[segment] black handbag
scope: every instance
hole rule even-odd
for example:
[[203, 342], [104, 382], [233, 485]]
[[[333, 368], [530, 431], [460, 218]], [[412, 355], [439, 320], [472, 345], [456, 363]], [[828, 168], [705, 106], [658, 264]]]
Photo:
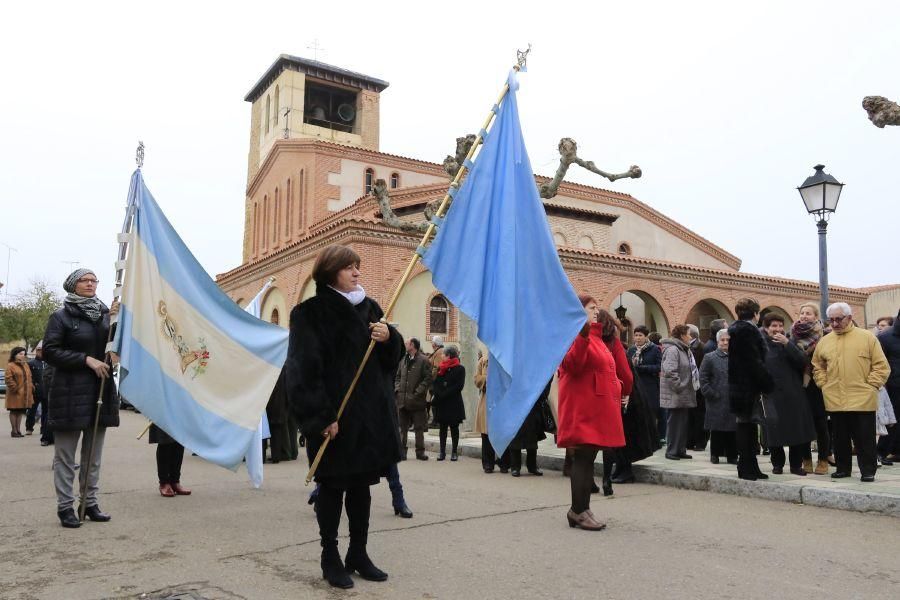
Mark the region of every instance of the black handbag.
[[553, 415], [552, 410], [547, 400], [543, 399], [540, 402], [541, 415], [543, 430], [546, 433], [555, 434], [557, 431], [557, 425]]

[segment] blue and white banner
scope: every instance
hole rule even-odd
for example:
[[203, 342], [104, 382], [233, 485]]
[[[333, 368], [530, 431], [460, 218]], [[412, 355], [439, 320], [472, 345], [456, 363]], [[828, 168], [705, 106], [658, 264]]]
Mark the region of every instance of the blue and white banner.
[[[266, 412], [263, 412], [256, 433], [245, 458], [245, 462], [252, 485], [256, 488], [261, 488], [264, 478], [264, 460], [262, 444], [263, 440], [271, 437], [269, 425]], [[244, 310], [256, 318], [261, 319], [263, 302], [266, 294], [274, 281], [272, 276], [266, 283], [260, 291]]]
[[128, 246], [118, 325], [113, 349], [120, 354], [120, 393], [177, 441], [206, 460], [235, 470], [254, 442], [261, 417], [286, 358], [288, 330], [261, 321], [238, 306], [214, 282], [184, 244], [144, 184], [139, 169], [132, 176], [128, 207], [135, 213], [130, 233], [124, 236]]

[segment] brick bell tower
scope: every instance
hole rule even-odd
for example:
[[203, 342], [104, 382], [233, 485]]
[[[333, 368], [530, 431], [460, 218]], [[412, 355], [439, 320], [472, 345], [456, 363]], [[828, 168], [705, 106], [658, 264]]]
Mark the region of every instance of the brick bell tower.
[[248, 170], [248, 185], [258, 171], [260, 166], [278, 139], [318, 139], [378, 151], [380, 134], [380, 94], [389, 84], [385, 81], [313, 60], [282, 54], [267, 70], [245, 97], [245, 101], [252, 102]]

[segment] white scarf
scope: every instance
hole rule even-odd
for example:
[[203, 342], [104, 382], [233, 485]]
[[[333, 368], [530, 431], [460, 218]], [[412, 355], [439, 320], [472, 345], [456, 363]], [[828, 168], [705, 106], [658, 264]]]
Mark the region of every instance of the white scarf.
[[356, 288], [349, 292], [344, 292], [332, 286], [328, 286], [344, 297], [354, 306], [358, 305], [365, 299], [366, 295], [364, 288], [361, 285], [357, 284]]

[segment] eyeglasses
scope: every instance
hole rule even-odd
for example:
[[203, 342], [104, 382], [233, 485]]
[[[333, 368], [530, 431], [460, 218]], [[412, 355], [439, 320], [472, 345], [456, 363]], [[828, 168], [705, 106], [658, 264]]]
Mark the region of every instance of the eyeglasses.
[[830, 318], [827, 320], [831, 323], [838, 323], [849, 317], [849, 315], [845, 315], [845, 316], [834, 318]]
[[83, 278], [77, 280], [77, 283], [91, 283], [96, 285], [99, 284], [99, 280], [94, 278]]

